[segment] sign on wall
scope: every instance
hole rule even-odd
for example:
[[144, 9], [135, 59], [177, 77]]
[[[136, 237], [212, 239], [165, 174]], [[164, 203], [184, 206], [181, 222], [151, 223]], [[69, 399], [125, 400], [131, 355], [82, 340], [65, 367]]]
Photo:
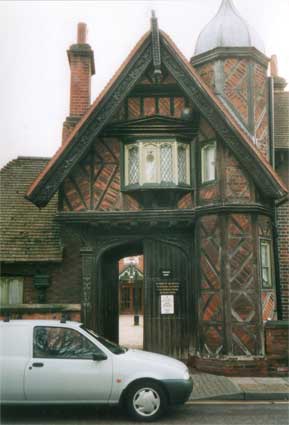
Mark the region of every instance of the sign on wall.
[[180, 287], [180, 282], [162, 281], [164, 282], [156, 282], [156, 290], [162, 295], [171, 294], [175, 294], [179, 291]]
[[161, 314], [174, 314], [174, 295], [162, 295], [160, 296], [161, 300]]

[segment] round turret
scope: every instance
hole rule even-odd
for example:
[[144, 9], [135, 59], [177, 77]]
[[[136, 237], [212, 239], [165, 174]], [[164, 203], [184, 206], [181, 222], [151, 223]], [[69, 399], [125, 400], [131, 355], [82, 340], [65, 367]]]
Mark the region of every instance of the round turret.
[[205, 27], [201, 32], [198, 38], [195, 49], [195, 56], [218, 47], [254, 47], [265, 54], [265, 47], [263, 42], [258, 35], [239, 14], [231, 0], [222, 0], [221, 6], [215, 16]]

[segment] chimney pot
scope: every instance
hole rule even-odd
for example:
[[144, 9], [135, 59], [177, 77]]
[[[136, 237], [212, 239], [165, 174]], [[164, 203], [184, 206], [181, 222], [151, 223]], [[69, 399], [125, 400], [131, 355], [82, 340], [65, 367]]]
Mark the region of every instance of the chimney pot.
[[271, 76], [273, 77], [277, 77], [278, 75], [278, 62], [277, 55], [272, 55], [271, 57], [270, 64]]
[[84, 23], [78, 23], [77, 32], [77, 44], [86, 44], [87, 28], [86, 24]]

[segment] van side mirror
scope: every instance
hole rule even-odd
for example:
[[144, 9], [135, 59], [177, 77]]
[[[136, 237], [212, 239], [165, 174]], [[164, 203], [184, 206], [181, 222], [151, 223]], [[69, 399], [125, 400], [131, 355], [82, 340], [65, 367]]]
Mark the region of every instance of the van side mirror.
[[106, 353], [105, 355], [103, 352], [98, 352], [100, 353], [95, 353], [92, 355], [92, 359], [95, 361], [102, 361], [107, 359]]

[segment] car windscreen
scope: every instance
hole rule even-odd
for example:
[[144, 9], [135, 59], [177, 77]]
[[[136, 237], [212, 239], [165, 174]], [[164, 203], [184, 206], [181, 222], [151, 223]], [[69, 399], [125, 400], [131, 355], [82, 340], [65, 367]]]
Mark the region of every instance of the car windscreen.
[[126, 352], [127, 350], [127, 348], [120, 346], [117, 344], [104, 338], [104, 337], [98, 335], [93, 331], [84, 327], [85, 326], [81, 326], [82, 329], [84, 330], [95, 339], [99, 342], [106, 348], [114, 354], [122, 354]]

